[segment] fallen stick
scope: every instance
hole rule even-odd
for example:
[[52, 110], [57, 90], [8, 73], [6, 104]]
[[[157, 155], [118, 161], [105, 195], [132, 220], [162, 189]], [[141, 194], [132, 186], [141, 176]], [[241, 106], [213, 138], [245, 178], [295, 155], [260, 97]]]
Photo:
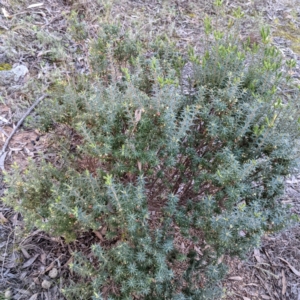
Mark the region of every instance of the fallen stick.
[[24, 121], [25, 119], [32, 111], [42, 100], [48, 96], [49, 95], [45, 94], [40, 97], [32, 104], [19, 121], [6, 140], [5, 143], [2, 148], [0, 155], [0, 161], [1, 159], [3, 160], [2, 156], [5, 155], [6, 155], [6, 149], [11, 139], [21, 125]]

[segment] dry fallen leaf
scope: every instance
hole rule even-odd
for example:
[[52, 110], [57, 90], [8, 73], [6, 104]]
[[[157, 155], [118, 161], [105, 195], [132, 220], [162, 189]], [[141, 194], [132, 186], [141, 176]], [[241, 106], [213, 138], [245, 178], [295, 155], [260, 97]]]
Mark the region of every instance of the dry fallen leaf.
[[0, 223], [3, 223], [1, 224], [6, 223], [9, 221], [4, 217], [4, 216], [2, 212], [0, 212]]
[[49, 50], [45, 51], [40, 51], [37, 55], [37, 57], [39, 57], [47, 54], [52, 52], [52, 50]]
[[6, 9], [2, 7], [1, 9], [3, 14], [6, 18], [11, 18], [11, 16], [7, 11]]
[[15, 215], [10, 219], [13, 225], [16, 226], [22, 226], [23, 224], [23, 222], [18, 220], [19, 214], [20, 213], [15, 213], [17, 214], [13, 214]]
[[27, 9], [38, 7], [42, 6], [45, 4], [43, 3], [34, 3], [36, 4], [32, 4], [27, 7]]
[[[63, 266], [64, 267], [68, 267], [71, 263], [72, 265], [73, 259], [72, 255], [68, 260]], [[72, 269], [70, 269], [71, 274], [72, 273]]]
[[135, 112], [135, 121], [138, 122], [139, 122], [141, 118], [142, 110], [141, 109], [137, 109]]
[[3, 266], [7, 269], [11, 269], [17, 267], [19, 263], [19, 261], [17, 260], [15, 260], [4, 264]]
[[103, 226], [100, 231], [102, 235], [105, 235], [107, 231], [107, 226]]
[[6, 140], [6, 138], [10, 137], [8, 136], [10, 135], [5, 132], [7, 131], [5, 131], [1, 128], [0, 127], [1, 135], [4, 143]]
[[142, 170], [142, 164], [139, 160], [137, 163], [139, 171], [141, 172]]
[[26, 249], [22, 248], [21, 249], [21, 250], [23, 254], [26, 259], [30, 259], [31, 257], [31, 256], [27, 251]]
[[203, 256], [203, 254], [199, 248], [195, 246], [194, 245], [194, 250], [201, 256]]
[[31, 258], [25, 262], [21, 268], [26, 268], [32, 265], [39, 255], [40, 254], [37, 254], [35, 255]]
[[93, 231], [96, 236], [102, 241], [105, 241], [102, 235], [99, 231], [95, 230]]
[[48, 266], [43, 272], [44, 273], [48, 272], [50, 270], [54, 267], [55, 263], [55, 261], [52, 261]]
[[31, 294], [31, 292], [25, 289], [20, 289], [16, 288], [15, 290], [19, 293], [24, 294], [22, 295], [30, 296]]
[[34, 156], [34, 153], [30, 151], [27, 147], [24, 147], [23, 150], [28, 156]]
[[3, 123], [9, 124], [10, 122], [5, 118], [1, 116], [0, 117], [0, 121], [5, 122]]
[[37, 293], [33, 294], [29, 299], [30, 300], [36, 300], [37, 299], [39, 294]]
[[243, 280], [243, 278], [239, 276], [232, 276], [234, 277], [229, 277], [230, 280], [241, 281]]
[[183, 242], [182, 241], [180, 248], [181, 246], [182, 251], [186, 250], [185, 249], [185, 246]]
[[286, 292], [287, 285], [286, 280], [285, 273], [283, 269], [282, 271], [282, 294], [283, 296]]
[[20, 273], [22, 274], [19, 275], [19, 279], [21, 280], [25, 280], [23, 279], [28, 275], [28, 271], [27, 270]]
[[46, 265], [46, 260], [47, 256], [46, 253], [43, 252], [40, 257], [40, 261], [41, 261], [43, 265]]
[[22, 150], [24, 148], [18, 148], [20, 147], [17, 148], [9, 147], [10, 151], [14, 152], [18, 152]]
[[244, 286], [252, 286], [259, 287], [259, 285], [254, 283], [250, 283], [248, 284], [244, 284]]
[[7, 241], [4, 241], [0, 243], [0, 249], [7, 245]]
[[217, 263], [217, 264], [221, 264], [222, 263], [224, 258], [224, 254], [222, 255], [220, 255], [222, 256], [218, 258]]
[[41, 284], [39, 278], [37, 277], [33, 277], [33, 282], [38, 285], [40, 285]]
[[278, 258], [287, 264], [291, 270], [295, 275], [300, 276], [300, 272], [293, 267], [289, 262], [284, 259], [280, 257], [278, 257]]
[[262, 259], [260, 255], [261, 255], [260, 251], [258, 251], [260, 250], [255, 248], [254, 251], [254, 256], [257, 261], [257, 262], [261, 263], [262, 261]]

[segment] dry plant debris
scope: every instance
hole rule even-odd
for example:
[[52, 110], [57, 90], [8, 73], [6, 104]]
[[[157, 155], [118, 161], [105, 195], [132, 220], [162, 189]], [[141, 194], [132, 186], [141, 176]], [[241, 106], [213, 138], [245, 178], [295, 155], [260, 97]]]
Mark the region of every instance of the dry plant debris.
[[[30, 70], [26, 78], [7, 86], [0, 86], [0, 145], [5, 153], [0, 159], [0, 167], [8, 169], [14, 163], [25, 167], [28, 156], [34, 158], [36, 154], [45, 150], [46, 146], [41, 135], [27, 124], [19, 128], [15, 127], [33, 101], [56, 81], [68, 82], [72, 76], [72, 72], [88, 73], [92, 67], [88, 65], [89, 41], [98, 35], [99, 22], [119, 22], [123, 28], [130, 28], [133, 35], [138, 35], [145, 39], [157, 32], [164, 32], [185, 50], [191, 44], [201, 53], [202, 24], [205, 14], [214, 15], [213, 1], [202, 0], [138, 1], [122, 0], [118, 1], [108, 0], [99, 1], [87, 0], [48, 0], [41, 2], [25, 0], [2, 0], [0, 4], [1, 9], [0, 24], [0, 63], [23, 65]], [[90, 245], [101, 239], [103, 232], [91, 232], [89, 240], [78, 239], [76, 243], [66, 245], [62, 240], [52, 238], [40, 231], [26, 231], [21, 215], [0, 204], [0, 299], [46, 299], [65, 299], [60, 291], [63, 285], [70, 280], [80, 280], [68, 270], [68, 264], [72, 261], [71, 254], [76, 249], [86, 252]], [[275, 236], [265, 236], [259, 249], [254, 249], [245, 260], [224, 258], [230, 268], [230, 272], [223, 284], [226, 290], [227, 299], [279, 299], [300, 300], [300, 227], [296, 226]], [[258, 37], [258, 24], [265, 22], [269, 23], [274, 33], [274, 43], [288, 59], [293, 59], [297, 62], [292, 75], [295, 79], [300, 79], [300, 55], [289, 31], [299, 32], [300, 16], [300, 6], [296, 0], [274, 1], [258, 0], [236, 1], [224, 1], [225, 7], [222, 12], [225, 26], [231, 21], [230, 13], [241, 5], [245, 16], [239, 25], [241, 35], [250, 35], [254, 42]], [[282, 200], [292, 205], [294, 212], [300, 215], [300, 176], [289, 178], [286, 182], [286, 197]], [[176, 242], [183, 252], [193, 246], [178, 235]], [[72, 27], [72, 14], [75, 11], [82, 16], [83, 22]], [[1, 195], [5, 189], [1, 175], [0, 186]], [[10, 133], [15, 133], [8, 145]], [[153, 223], [157, 217], [153, 211]], [[199, 255], [202, 250], [195, 248]]]

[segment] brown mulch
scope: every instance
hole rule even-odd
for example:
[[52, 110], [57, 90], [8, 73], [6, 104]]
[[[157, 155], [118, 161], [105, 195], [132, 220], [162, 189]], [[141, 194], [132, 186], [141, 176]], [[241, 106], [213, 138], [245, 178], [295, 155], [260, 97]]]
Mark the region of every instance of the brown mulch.
[[251, 252], [245, 261], [241, 261], [237, 259], [228, 259], [228, 263], [230, 271], [224, 283], [228, 292], [226, 299], [241, 299], [246, 300], [251, 299], [255, 300], [262, 299], [281, 299], [286, 300], [293, 299], [297, 300], [300, 299], [300, 227], [299, 225], [274, 236], [268, 236], [264, 237], [260, 248]]
[[[199, 53], [203, 47], [203, 28], [202, 24], [205, 14], [215, 16], [215, 11], [211, 1], [200, 0], [156, 1], [152, 0], [140, 1], [136, 0], [104, 1], [102, 5], [90, 0], [45, 0], [42, 6], [28, 8], [30, 4], [35, 4], [39, 1], [0, 0], [0, 6], [8, 13], [10, 17], [0, 16], [0, 50], [5, 52], [6, 62], [24, 64], [29, 68], [30, 77], [13, 87], [0, 87], [1, 102], [0, 111], [0, 148], [4, 144], [5, 140], [24, 111], [42, 91], [46, 89], [55, 79], [68, 81], [72, 72], [84, 73], [89, 71], [87, 60], [89, 40], [96, 37], [99, 26], [95, 13], [96, 10], [101, 17], [102, 22], [120, 22], [122, 27], [131, 29], [133, 35], [138, 35], [145, 38], [159, 32], [165, 32], [177, 42], [178, 46], [185, 49], [190, 45], [194, 45]], [[98, 242], [99, 238], [92, 232], [86, 240], [80, 239], [75, 243], [67, 245], [60, 239], [55, 239], [40, 231], [26, 232], [21, 215], [0, 204], [0, 292], [10, 291], [13, 299], [65, 299], [61, 293], [62, 286], [70, 279], [75, 279], [75, 275], [70, 272], [68, 265], [71, 261], [71, 253], [77, 250], [86, 251], [92, 243]], [[251, 252], [244, 261], [234, 258], [223, 258], [228, 263], [230, 271], [223, 283], [228, 299], [281, 299], [300, 300], [300, 229], [299, 225], [273, 236], [264, 236], [260, 247]], [[241, 30], [241, 35], [251, 34], [255, 37], [259, 34], [257, 25], [267, 21], [274, 30], [275, 20], [281, 25], [292, 21], [298, 28], [300, 21], [300, 8], [296, 1], [238, 1], [226, 1], [225, 12], [229, 13], [241, 5], [246, 15], [239, 25]], [[43, 137], [36, 131], [25, 124], [13, 138], [9, 146], [5, 164], [8, 171], [13, 163], [26, 167], [27, 158], [35, 158], [45, 147]], [[66, 21], [72, 10], [76, 10], [87, 21], [88, 38], [82, 41], [73, 39]], [[286, 195], [282, 201], [291, 204], [295, 213], [300, 215], [300, 177], [294, 176], [286, 180]], [[300, 78], [300, 56], [290, 48], [292, 44], [287, 37], [276, 36], [274, 43], [288, 59], [293, 58], [298, 63], [292, 76], [296, 79]], [[179, 238], [176, 242], [181, 248], [183, 252], [193, 245]], [[0, 194], [6, 188], [0, 177]], [[36, 26], [43, 33], [38, 36], [35, 30]], [[202, 249], [195, 249], [200, 255]]]
[[[277, 234], [263, 237], [260, 247], [249, 253], [246, 259], [242, 261], [236, 258], [232, 259], [228, 258], [227, 260], [230, 270], [226, 280], [224, 281], [224, 285], [228, 291], [226, 299], [241, 299], [245, 300], [252, 299], [296, 300], [300, 300], [300, 225], [298, 224]], [[300, 176], [292, 176], [286, 180], [285, 195], [281, 201], [292, 206], [291, 212], [300, 216]]]

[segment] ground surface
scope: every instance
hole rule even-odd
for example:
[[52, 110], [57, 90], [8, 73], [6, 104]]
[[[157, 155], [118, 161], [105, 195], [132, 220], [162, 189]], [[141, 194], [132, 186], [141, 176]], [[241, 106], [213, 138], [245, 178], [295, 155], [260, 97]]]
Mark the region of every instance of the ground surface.
[[[201, 36], [203, 36], [203, 21], [205, 14], [215, 17], [216, 13], [211, 1], [199, 0], [158, 1], [150, 0], [143, 1], [75, 0], [50, 0], [41, 2], [25, 0], [1, 0], [0, 5], [1, 9], [0, 24], [0, 68], [18, 65], [26, 65], [29, 71], [27, 75], [16, 81], [0, 86], [0, 146], [2, 147], [13, 128], [29, 106], [56, 80], [69, 80], [73, 72], [87, 73], [90, 67], [87, 62], [90, 41], [96, 37], [100, 24], [106, 22], [119, 22], [123, 28], [131, 28], [132, 34], [146, 38], [158, 32], [164, 32], [184, 50], [191, 44], [201, 53]], [[0, 299], [10, 294], [12, 299], [64, 299], [60, 292], [63, 285], [75, 278], [68, 268], [71, 258], [71, 252], [78, 248], [82, 250], [97, 237], [67, 245], [60, 240], [52, 238], [40, 231], [26, 232], [21, 215], [0, 204]], [[226, 299], [281, 299], [300, 300], [300, 227], [296, 226], [277, 235], [264, 237], [260, 248], [250, 253], [245, 260], [224, 258], [230, 267], [230, 271], [223, 283]], [[224, 9], [217, 13], [223, 17], [215, 21], [217, 26], [226, 26], [231, 19], [230, 14], [240, 5], [245, 15], [237, 25], [241, 36], [250, 35], [253, 41], [259, 40], [259, 26], [268, 22], [273, 33], [273, 42], [282, 52], [285, 58], [292, 58], [298, 63], [291, 74], [296, 80], [300, 80], [300, 3], [296, 1], [242, 1], [226, 1]], [[26, 122], [14, 136], [7, 149], [5, 164], [6, 170], [10, 170], [13, 162], [25, 167], [28, 157], [34, 158], [45, 147], [43, 138]], [[295, 175], [286, 179], [286, 194], [282, 201], [291, 204], [294, 212], [300, 215], [300, 176]], [[80, 24], [73, 22], [71, 11], [75, 11], [83, 17]], [[1, 194], [5, 188], [4, 183], [0, 180]], [[0, 158], [0, 166], [4, 165]]]

